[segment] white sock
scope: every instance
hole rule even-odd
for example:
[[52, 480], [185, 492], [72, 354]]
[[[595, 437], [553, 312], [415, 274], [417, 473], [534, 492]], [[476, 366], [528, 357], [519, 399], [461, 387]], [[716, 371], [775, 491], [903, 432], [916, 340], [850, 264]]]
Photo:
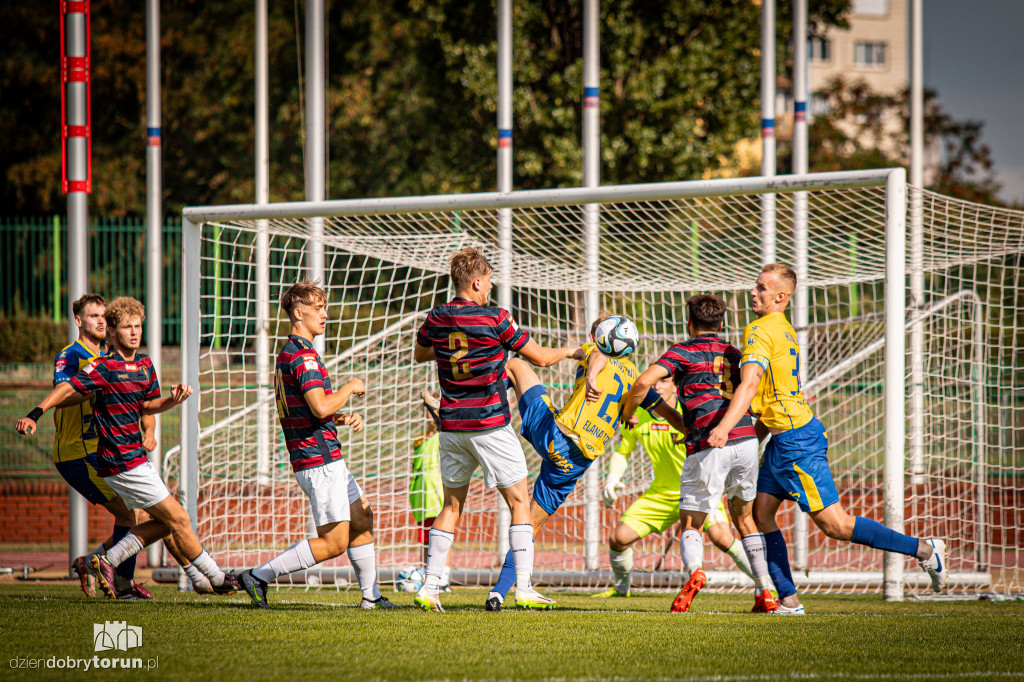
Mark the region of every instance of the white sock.
[[688, 529], [683, 532], [680, 542], [681, 555], [683, 564], [686, 570], [691, 573], [698, 568], [702, 568], [703, 548], [703, 539], [702, 535], [699, 531], [692, 529]]
[[609, 549], [609, 559], [614, 578], [614, 584], [616, 591], [622, 594], [628, 593], [630, 589], [630, 579], [633, 566], [633, 549], [629, 547], [621, 552]]
[[725, 551], [734, 561], [738, 568], [750, 578], [754, 579], [754, 575], [742, 542], [734, 538], [732, 545]]
[[436, 592], [441, 584], [441, 577], [447, 560], [447, 556], [454, 539], [453, 533], [431, 528], [429, 535], [428, 551], [424, 587]]
[[102, 543], [89, 553], [86, 557], [87, 563], [94, 556], [98, 554], [102, 554], [107, 551], [104, 545]]
[[273, 581], [280, 575], [289, 573], [311, 567], [317, 563], [314, 558], [309, 541], [303, 540], [292, 545], [280, 554], [264, 564], [252, 570], [253, 576], [268, 583]]
[[124, 537], [109, 550], [106, 551], [106, 557], [109, 562], [116, 567], [126, 560], [139, 553], [143, 549], [144, 544], [141, 538], [129, 531]]
[[381, 596], [377, 583], [377, 575], [375, 561], [375, 553], [374, 542], [348, 548], [347, 554], [355, 572], [364, 599], [371, 601], [377, 601]]
[[769, 576], [766, 558], [766, 547], [763, 533], [755, 533], [742, 537], [742, 544], [749, 560], [753, 580], [757, 589], [775, 589]]
[[531, 588], [531, 579], [534, 555], [533, 529], [531, 524], [516, 524], [509, 527], [509, 539], [514, 561], [517, 584], [517, 590], [526, 590]]
[[206, 576], [214, 587], [218, 587], [224, 584], [225, 575], [216, 563], [204, 549], [198, 556], [191, 560], [192, 565], [196, 567], [202, 574]]
[[443, 587], [450, 586], [450, 575], [451, 571], [450, 566], [445, 566], [442, 572], [441, 581], [441, 586]]
[[192, 583], [194, 588], [200, 588], [204, 582], [209, 583], [209, 581], [194, 565], [190, 564], [182, 567]]

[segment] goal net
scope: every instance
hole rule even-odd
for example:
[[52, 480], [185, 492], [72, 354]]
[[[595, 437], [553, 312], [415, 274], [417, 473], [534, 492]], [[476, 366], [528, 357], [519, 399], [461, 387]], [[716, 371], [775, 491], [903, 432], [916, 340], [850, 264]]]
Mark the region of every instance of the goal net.
[[[199, 388], [183, 418], [183, 448], [165, 456], [164, 475], [187, 501], [201, 539], [220, 565], [244, 568], [264, 561], [311, 532], [307, 500], [295, 482], [276, 416], [272, 391], [273, 362], [290, 328], [277, 303], [286, 288], [308, 274], [306, 255], [311, 246], [322, 248], [329, 317], [323, 354], [336, 387], [352, 376], [364, 379], [368, 392], [347, 407], [364, 415], [366, 430], [339, 429], [347, 463], [374, 510], [377, 561], [384, 579], [421, 562], [421, 545], [409, 498], [414, 443], [428, 427], [419, 391], [437, 387], [435, 368], [412, 362], [414, 337], [429, 308], [449, 298], [448, 258], [462, 246], [477, 246], [495, 267], [494, 287], [510, 286], [512, 315], [542, 345], [582, 343], [589, 326], [586, 292], [597, 289], [600, 309], [632, 317], [642, 333], [635, 361], [641, 369], [685, 335], [685, 300], [695, 292], [715, 292], [728, 302], [724, 336], [734, 344], [751, 318], [748, 293], [759, 270], [765, 223], [773, 223], [777, 261], [798, 263], [803, 240], [793, 225], [806, 215], [805, 324], [799, 323], [805, 392], [828, 431], [830, 462], [843, 505], [849, 513], [902, 522], [909, 535], [945, 538], [953, 590], [1019, 590], [1022, 586], [1020, 512], [1024, 498], [1024, 318], [1022, 295], [1023, 214], [981, 206], [911, 189], [911, 222], [921, 215], [922, 249], [908, 252], [903, 325], [906, 354], [904, 383], [906, 439], [894, 444], [906, 462], [886, 491], [886, 230], [886, 177], [878, 172], [806, 176], [760, 187], [756, 179], [574, 190], [186, 210], [184, 309], [188, 320], [182, 370]], [[639, 448], [630, 458], [626, 492], [611, 510], [598, 505], [606, 462], [597, 462], [598, 475], [578, 486], [536, 539], [535, 572], [541, 584], [603, 586], [609, 582], [607, 540], [626, 507], [642, 493], [653, 476], [647, 457]], [[827, 538], [788, 503], [780, 517], [801, 589], [878, 591], [882, 584], [884, 553]], [[450, 557], [455, 583], [490, 584], [501, 565], [500, 498], [474, 477]], [[674, 527], [635, 545], [633, 585], [677, 587], [681, 566]], [[713, 588], [749, 585], [730, 558], [708, 544], [704, 557]], [[570, 361], [538, 372], [557, 407], [569, 396], [575, 368]], [[600, 220], [597, 269], [586, 269], [584, 216], [596, 206]], [[329, 585], [351, 577], [343, 556], [306, 573]], [[907, 591], [924, 591], [926, 578], [909, 559], [896, 574]], [[498, 225], [511, 212], [512, 251], [499, 248]], [[774, 214], [763, 214], [761, 195], [777, 191]], [[524, 441], [532, 482], [540, 456]]]

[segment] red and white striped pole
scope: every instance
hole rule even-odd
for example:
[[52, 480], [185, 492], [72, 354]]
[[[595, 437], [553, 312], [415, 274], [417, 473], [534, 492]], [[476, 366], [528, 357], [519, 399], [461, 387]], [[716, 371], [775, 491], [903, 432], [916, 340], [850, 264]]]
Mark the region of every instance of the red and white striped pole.
[[[87, 231], [88, 213], [88, 195], [91, 191], [91, 129], [89, 0], [76, 1], [62, 0], [61, 5], [61, 36], [62, 190], [68, 197], [68, 238], [67, 242], [68, 282], [68, 338], [70, 343], [77, 339], [78, 332], [71, 309], [71, 303], [88, 291]], [[87, 507], [85, 499], [69, 487], [69, 566], [73, 559], [87, 553]]]

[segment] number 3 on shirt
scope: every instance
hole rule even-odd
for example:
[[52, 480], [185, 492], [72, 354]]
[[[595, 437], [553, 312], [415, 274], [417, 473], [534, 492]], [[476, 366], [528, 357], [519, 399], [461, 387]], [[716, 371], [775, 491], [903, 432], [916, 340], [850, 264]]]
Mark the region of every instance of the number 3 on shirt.
[[465, 356], [469, 351], [469, 345], [466, 333], [462, 332], [451, 332], [448, 338], [448, 348], [455, 351], [450, 360], [454, 380], [461, 380], [471, 378], [471, 374], [468, 362], [460, 362], [461, 358]]

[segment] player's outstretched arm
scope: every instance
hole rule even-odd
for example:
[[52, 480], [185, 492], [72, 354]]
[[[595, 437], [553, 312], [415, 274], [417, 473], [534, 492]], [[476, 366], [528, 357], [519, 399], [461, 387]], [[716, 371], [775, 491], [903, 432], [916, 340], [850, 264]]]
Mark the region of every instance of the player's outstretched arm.
[[532, 365], [539, 367], [545, 367], [553, 365], [560, 361], [573, 358], [578, 355], [579, 347], [575, 346], [566, 346], [555, 348], [550, 348], [542, 347], [531, 339], [517, 352]]
[[669, 375], [669, 371], [660, 365], [654, 364], [649, 367], [640, 375], [627, 394], [620, 413], [620, 421], [625, 425], [630, 423], [637, 409], [643, 402], [648, 393], [658, 381], [665, 378]]
[[422, 363], [436, 360], [435, 350], [433, 346], [423, 346], [416, 342], [414, 344], [414, 361], [418, 363]]
[[717, 448], [724, 447], [728, 441], [728, 435], [749, 408], [756, 393], [764, 370], [755, 362], [747, 362], [740, 367], [740, 384], [735, 390], [730, 402], [729, 407], [721, 421], [708, 436], [708, 446]]
[[585, 379], [586, 391], [586, 402], [597, 402], [603, 394], [597, 385], [597, 378], [601, 371], [607, 366], [608, 360], [604, 355], [595, 349], [589, 355]]
[[142, 434], [142, 445], [147, 452], [151, 452], [156, 448], [157, 444], [155, 436], [155, 425], [156, 421], [154, 415], [142, 415], [140, 422]]
[[330, 395], [326, 395], [324, 389], [319, 387], [313, 388], [304, 393], [304, 397], [314, 415], [319, 419], [325, 419], [339, 412], [347, 403], [353, 395], [363, 396], [366, 390], [363, 380], [355, 378], [350, 380], [338, 390]]
[[663, 401], [659, 403], [651, 410], [656, 414], [667, 420], [670, 426], [681, 434], [685, 435], [688, 430], [682, 415], [674, 408]]
[[349, 426], [357, 433], [363, 430], [364, 426], [363, 418], [360, 414], [353, 413], [349, 414], [341, 414], [337, 415], [337, 424]]
[[141, 406], [141, 414], [145, 416], [159, 414], [181, 404], [193, 393], [193, 389], [189, 386], [182, 383], [172, 387], [169, 394], [163, 397], [143, 402]]
[[46, 411], [56, 407], [64, 407], [79, 404], [88, 400], [89, 394], [79, 394], [69, 382], [61, 382], [43, 400], [40, 404], [25, 417], [17, 421], [15, 428], [20, 434], [34, 434], [36, 430], [38, 421]]

